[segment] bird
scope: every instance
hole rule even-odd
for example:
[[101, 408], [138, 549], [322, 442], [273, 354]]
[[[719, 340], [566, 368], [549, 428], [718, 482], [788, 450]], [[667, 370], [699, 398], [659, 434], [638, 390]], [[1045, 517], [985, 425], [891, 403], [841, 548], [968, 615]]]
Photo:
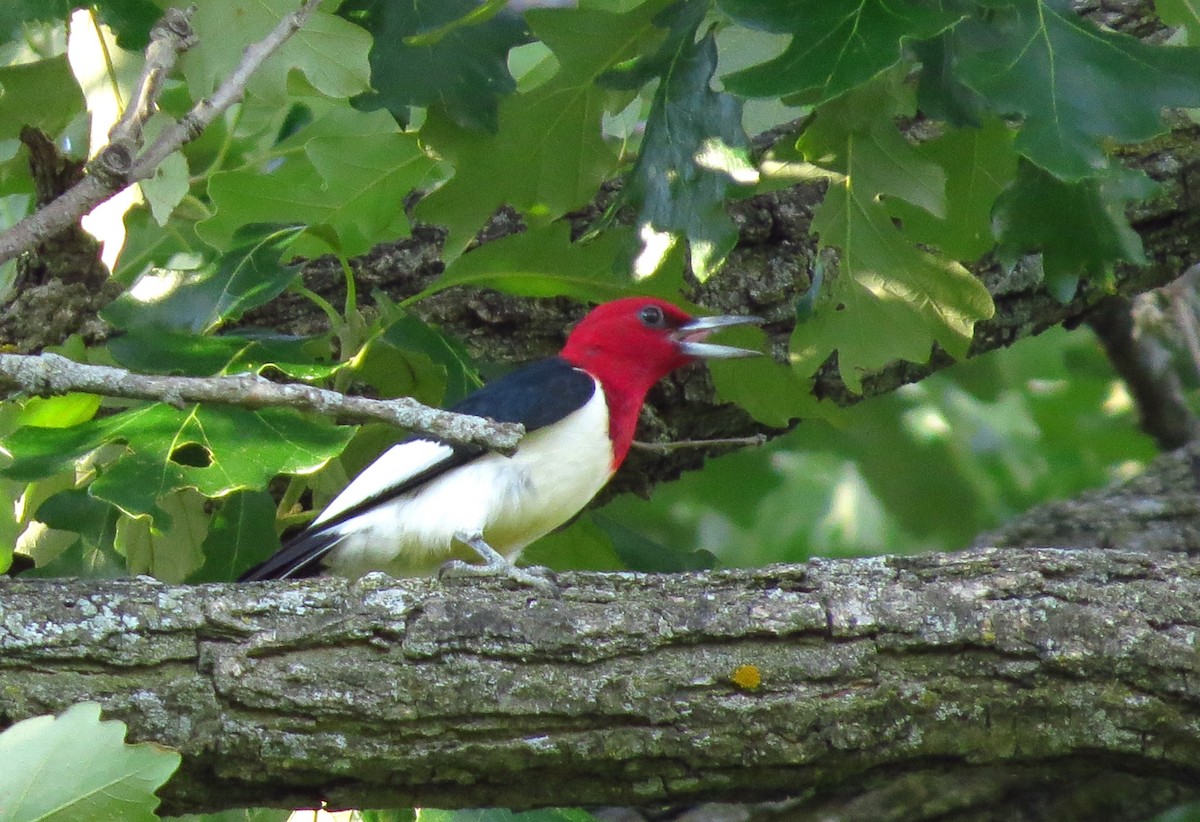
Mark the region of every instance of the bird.
[[649, 297], [627, 297], [598, 305], [572, 330], [558, 356], [531, 363], [481, 387], [449, 410], [522, 425], [526, 432], [512, 456], [417, 434], [392, 446], [354, 478], [304, 529], [286, 542], [277, 553], [240, 576], [242, 582], [315, 576], [328, 573], [353, 578], [378, 570], [394, 576], [428, 575], [450, 567], [455, 573], [499, 575], [530, 585], [543, 585], [546, 576], [514, 565], [522, 548], [570, 520], [591, 501], [622, 464], [632, 444], [640, 412], [649, 389], [670, 372], [697, 360], [749, 357], [761, 352], [706, 342], [711, 333], [730, 326], [762, 323], [759, 317], [736, 315], [694, 317], [666, 300]]

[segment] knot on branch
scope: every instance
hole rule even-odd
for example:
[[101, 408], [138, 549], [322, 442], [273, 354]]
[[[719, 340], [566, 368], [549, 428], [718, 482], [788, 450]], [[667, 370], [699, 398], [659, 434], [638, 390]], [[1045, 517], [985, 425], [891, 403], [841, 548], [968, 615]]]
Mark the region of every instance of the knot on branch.
[[108, 186], [115, 189], [123, 186], [128, 182], [127, 177], [135, 159], [136, 147], [131, 139], [118, 139], [104, 147], [88, 165], [88, 172], [99, 178]]
[[173, 48], [178, 51], [187, 51], [198, 41], [191, 23], [191, 18], [196, 10], [196, 5], [192, 4], [185, 9], [169, 8], [151, 30], [151, 40], [162, 39], [171, 41]]

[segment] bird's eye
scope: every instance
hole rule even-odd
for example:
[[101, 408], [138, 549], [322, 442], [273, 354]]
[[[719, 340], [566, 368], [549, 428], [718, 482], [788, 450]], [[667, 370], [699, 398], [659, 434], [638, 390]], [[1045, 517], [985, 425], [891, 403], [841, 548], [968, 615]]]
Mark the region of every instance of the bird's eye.
[[647, 305], [640, 310], [639, 317], [642, 323], [648, 327], [655, 328], [660, 328], [665, 326], [665, 318], [663, 310], [659, 307], [654, 305]]

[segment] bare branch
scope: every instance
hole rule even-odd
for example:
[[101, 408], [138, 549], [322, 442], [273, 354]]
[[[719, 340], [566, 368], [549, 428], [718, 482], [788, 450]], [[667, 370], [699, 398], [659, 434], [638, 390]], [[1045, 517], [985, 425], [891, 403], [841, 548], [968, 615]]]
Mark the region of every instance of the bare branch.
[[1132, 300], [1123, 296], [1113, 296], [1101, 301], [1086, 318], [1087, 323], [1097, 335], [1113, 367], [1124, 381], [1135, 401], [1139, 414], [1141, 429], [1154, 438], [1160, 449], [1169, 450], [1181, 447], [1200, 433], [1200, 421], [1191, 411], [1186, 401], [1181, 381], [1168, 353], [1160, 342], [1149, 335], [1135, 333]]
[[156, 36], [146, 51], [146, 66], [133, 102], [110, 134], [111, 142], [89, 163], [89, 175], [52, 203], [25, 218], [0, 235], [0, 263], [13, 259], [28, 250], [40, 240], [58, 233], [74, 223], [96, 206], [129, 184], [150, 177], [165, 158], [195, 138], [219, 115], [243, 96], [247, 82], [254, 72], [302, 26], [316, 10], [320, 0], [306, 0], [298, 10], [288, 15], [264, 38], [246, 48], [241, 63], [220, 85], [209, 99], [198, 102], [187, 115], [164, 129], [144, 152], [137, 154], [142, 124], [152, 111], [162, 80], [182, 49], [189, 47], [194, 41], [187, 21], [188, 13], [171, 10], [155, 28]]
[[762, 433], [742, 437], [716, 438], [708, 439], [684, 440], [669, 442], [650, 442], [634, 440], [631, 445], [640, 450], [652, 453], [669, 453], [677, 450], [688, 449], [699, 449], [724, 446], [731, 447], [757, 447], [765, 444], [768, 440], [767, 434]]
[[57, 395], [80, 391], [103, 396], [160, 401], [175, 405], [199, 402], [228, 404], [251, 408], [281, 406], [357, 421], [379, 421], [457, 443], [478, 445], [511, 455], [524, 432], [523, 426], [431, 408], [406, 397], [384, 400], [357, 397], [298, 383], [278, 384], [256, 374], [215, 377], [191, 377], [144, 375], [113, 367], [81, 364], [50, 352], [39, 355], [0, 354], [0, 386], [40, 395]]

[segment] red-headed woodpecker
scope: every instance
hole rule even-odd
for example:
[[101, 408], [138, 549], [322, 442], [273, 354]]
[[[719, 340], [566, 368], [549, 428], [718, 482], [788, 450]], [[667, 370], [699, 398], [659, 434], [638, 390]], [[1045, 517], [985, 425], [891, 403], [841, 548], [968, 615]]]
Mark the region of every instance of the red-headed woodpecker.
[[652, 385], [669, 372], [697, 359], [752, 356], [758, 352], [704, 342], [714, 330], [761, 320], [745, 316], [693, 317], [663, 300], [635, 296], [596, 307], [572, 332], [559, 356], [533, 363], [489, 384], [458, 403], [452, 411], [523, 424], [527, 432], [511, 457], [469, 446], [455, 445], [425, 437], [413, 437], [392, 447], [359, 474], [309, 525], [273, 556], [241, 577], [242, 581], [311, 576], [327, 570], [352, 578], [376, 569], [400, 576], [429, 573], [467, 548], [484, 563], [480, 571], [535, 581], [510, 563], [525, 546], [569, 520], [588, 503], [616, 471], [629, 451], [643, 400]]

